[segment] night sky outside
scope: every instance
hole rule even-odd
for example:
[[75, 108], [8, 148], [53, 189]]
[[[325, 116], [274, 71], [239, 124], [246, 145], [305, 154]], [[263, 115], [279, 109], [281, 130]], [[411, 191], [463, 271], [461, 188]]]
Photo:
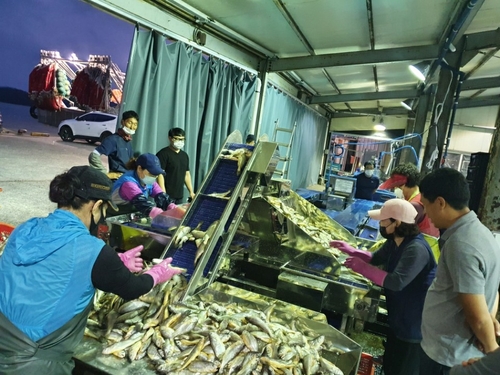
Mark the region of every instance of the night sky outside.
[[90, 54], [110, 55], [112, 60], [119, 66], [122, 71], [126, 70], [135, 25], [117, 18], [80, 0], [0, 0], [0, 87], [12, 87], [28, 91], [28, 78], [31, 71], [40, 61], [40, 50], [58, 50], [62, 57], [69, 57], [71, 53], [75, 53], [82, 60], [87, 60]]

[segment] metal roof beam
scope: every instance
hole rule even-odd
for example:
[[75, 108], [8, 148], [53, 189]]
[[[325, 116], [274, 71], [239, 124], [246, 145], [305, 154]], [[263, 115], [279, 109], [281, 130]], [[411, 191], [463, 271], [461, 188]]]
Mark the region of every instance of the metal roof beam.
[[[460, 99], [458, 104], [458, 108], [462, 109], [479, 107], [492, 106], [500, 105], [500, 96], [489, 96], [491, 97], [486, 97], [470, 99]], [[334, 118], [360, 117], [365, 116], [380, 115], [381, 113], [378, 108], [363, 108], [361, 109], [353, 109], [353, 112], [343, 110], [341, 111], [336, 111], [334, 114]], [[402, 107], [386, 107], [388, 108], [383, 108], [382, 113], [385, 116], [396, 116], [407, 115], [411, 112]]]
[[485, 78], [475, 79], [470, 79], [463, 82], [461, 89], [462, 91], [483, 89], [496, 88], [500, 87], [500, 76], [496, 76], [498, 77]]
[[413, 98], [418, 96], [419, 92], [418, 90], [400, 90], [396, 91], [373, 92], [365, 93], [346, 94], [336, 95], [316, 96], [309, 98], [309, 104], [332, 103], [346, 102], [363, 101], [375, 100], [394, 99], [402, 99]]
[[342, 118], [355, 117], [370, 116], [379, 115], [383, 114], [383, 116], [395, 116], [408, 115], [409, 111], [402, 107], [389, 107], [387, 108], [383, 108], [382, 112], [377, 108], [371, 108], [353, 109], [352, 112], [343, 110], [335, 112], [333, 116], [335, 118]]
[[267, 65], [267, 71], [271, 72], [318, 68], [322, 68], [339, 66], [360, 65], [386, 63], [415, 60], [429, 60], [436, 59], [439, 54], [439, 47], [436, 45], [423, 46], [405, 47], [375, 50], [329, 54], [269, 60], [263, 61], [263, 65]]
[[275, 5], [281, 13], [303, 45], [311, 55], [315, 55], [314, 49], [301, 30], [289, 12], [286, 8], [285, 4], [280, 0], [273, 0]]
[[461, 2], [462, 9], [466, 7], [470, 9], [469, 13], [463, 21], [464, 22], [460, 25], [453, 24], [453, 28], [459, 27], [454, 38], [455, 42], [459, 40], [468, 28], [483, 5], [485, 0], [478, 0], [474, 1], [466, 0]]
[[460, 109], [469, 108], [482, 107], [491, 106], [495, 106], [500, 105], [500, 96], [492, 96], [488, 97], [482, 97], [471, 99], [463, 99], [459, 100], [458, 104], [458, 108]]
[[466, 34], [465, 37], [467, 37], [467, 42], [465, 48], [466, 51], [475, 51], [483, 49], [500, 47], [500, 27], [494, 30], [482, 32], [470, 34]]

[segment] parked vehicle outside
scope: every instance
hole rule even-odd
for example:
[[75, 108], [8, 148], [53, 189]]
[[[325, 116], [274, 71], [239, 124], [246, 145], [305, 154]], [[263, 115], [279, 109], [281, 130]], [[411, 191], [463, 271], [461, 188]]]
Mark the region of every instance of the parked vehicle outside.
[[67, 119], [61, 122], [58, 127], [58, 133], [62, 140], [67, 142], [71, 142], [76, 139], [82, 139], [92, 144], [98, 141], [102, 142], [107, 137], [115, 132], [117, 124], [117, 116], [112, 114], [94, 111], [83, 114], [74, 119]]

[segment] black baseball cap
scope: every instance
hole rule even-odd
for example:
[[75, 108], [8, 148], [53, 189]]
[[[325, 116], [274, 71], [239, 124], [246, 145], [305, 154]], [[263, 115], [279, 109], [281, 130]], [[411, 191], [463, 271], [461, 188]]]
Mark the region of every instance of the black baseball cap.
[[90, 166], [74, 166], [67, 172], [74, 175], [79, 179], [83, 186], [83, 187], [75, 192], [75, 195], [84, 199], [93, 199], [98, 200], [100, 199], [108, 203], [108, 204], [113, 210], [118, 211], [118, 208], [114, 202], [112, 202], [112, 181], [102, 172]]

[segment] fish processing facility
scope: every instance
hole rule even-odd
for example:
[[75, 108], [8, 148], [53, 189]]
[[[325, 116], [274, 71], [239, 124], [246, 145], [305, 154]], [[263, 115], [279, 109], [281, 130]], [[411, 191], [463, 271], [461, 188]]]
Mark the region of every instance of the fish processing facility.
[[[185, 134], [183, 146], [189, 158], [188, 175], [194, 188], [190, 202], [152, 217], [134, 210], [108, 214], [105, 225], [100, 224], [98, 236], [116, 249], [127, 250], [142, 245], [141, 255], [148, 269], [168, 258], [181, 274], [130, 302], [108, 293], [96, 292], [82, 342], [74, 353], [75, 375], [114, 374], [287, 374], [380, 375], [384, 339], [399, 338], [392, 328], [393, 316], [403, 317], [403, 325], [420, 327], [418, 309], [408, 307], [415, 299], [392, 294], [410, 284], [383, 289], [385, 277], [400, 275], [370, 266], [370, 280], [352, 269], [353, 260], [330, 243], [342, 240], [343, 251], [369, 256], [384, 244], [383, 227], [367, 213], [388, 203], [406, 205], [419, 194], [419, 178], [445, 166], [463, 181], [462, 191], [471, 192], [467, 210], [475, 211], [481, 223], [496, 235], [500, 230], [497, 206], [500, 176], [500, 75], [500, 4], [499, 0], [342, 1], [320, 0], [256, 0], [250, 1], [160, 0], [107, 0], [83, 0], [90, 5], [135, 25], [118, 118], [126, 111], [137, 111], [141, 120], [131, 142], [136, 153], [158, 153], [172, 137], [168, 128], [181, 127]], [[433, 279], [439, 254], [437, 239], [439, 232], [420, 202], [412, 202], [408, 220], [377, 216], [396, 224], [390, 240], [374, 258], [385, 252], [388, 271], [401, 258], [402, 241], [410, 236], [395, 234], [401, 223], [412, 225], [427, 259], [425, 277]], [[58, 95], [52, 78], [41, 91], [61, 96], [69, 87], [65, 80]], [[110, 59], [94, 61], [109, 82]], [[419, 175], [414, 180], [395, 169], [407, 166]], [[406, 308], [404, 314], [389, 314], [395, 301]], [[421, 223], [435, 237], [419, 237]], [[415, 349], [418, 332], [404, 343]], [[0, 255], [8, 235], [0, 230]]]
[[255, 146], [243, 145], [238, 131], [229, 136], [211, 167], [198, 192], [182, 218], [170, 217], [168, 211], [152, 219], [135, 212], [109, 217], [107, 237], [110, 245], [125, 248], [144, 245], [142, 256], [149, 262], [159, 258], [172, 257], [174, 266], [186, 269], [183, 274], [134, 301], [125, 302], [113, 295], [97, 294], [84, 339], [75, 356], [79, 367], [113, 373], [228, 373], [266, 367], [276, 372], [301, 368], [304, 373], [357, 374], [362, 352], [361, 345], [345, 334], [351, 330], [360, 331], [365, 323], [378, 324], [379, 309], [384, 303], [381, 289], [360, 275], [343, 266], [346, 255], [328, 245], [333, 240], [343, 240], [355, 246], [368, 248], [376, 242], [357, 237], [310, 202], [291, 190], [286, 180], [273, 178], [280, 156], [279, 144], [260, 140]]

